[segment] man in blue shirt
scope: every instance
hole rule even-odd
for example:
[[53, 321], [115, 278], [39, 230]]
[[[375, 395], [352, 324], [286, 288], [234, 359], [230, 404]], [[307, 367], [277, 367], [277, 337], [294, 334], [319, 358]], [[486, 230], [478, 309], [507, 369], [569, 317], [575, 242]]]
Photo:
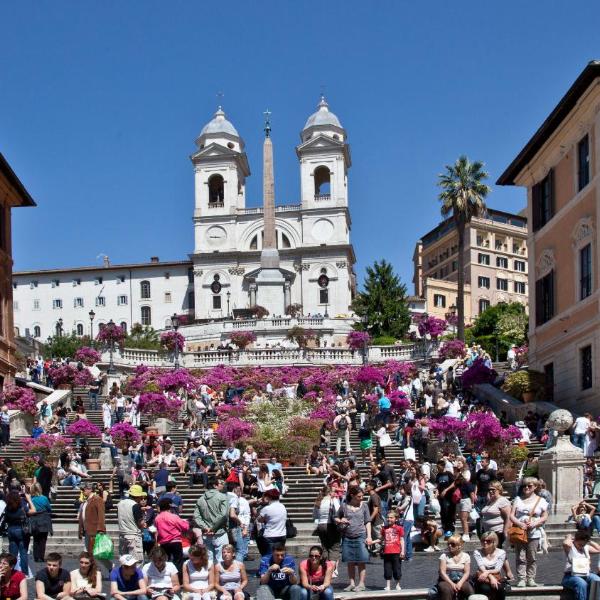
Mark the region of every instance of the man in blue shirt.
[[382, 390], [378, 390], [378, 403], [380, 414], [380, 418], [385, 426], [389, 423], [391, 411], [391, 401], [387, 397]]
[[303, 589], [298, 583], [298, 578], [296, 574], [296, 565], [294, 560], [291, 556], [286, 554], [285, 544], [276, 544], [273, 548], [272, 553], [264, 556], [261, 560], [258, 572], [260, 576], [260, 585], [257, 590], [256, 595], [257, 600], [271, 600], [275, 599], [294, 600], [301, 600], [303, 596]]
[[35, 439], [39, 438], [44, 432], [43, 426], [42, 428], [37, 420], [36, 422], [35, 420], [32, 430], [31, 438]]
[[115, 600], [143, 600], [147, 599], [147, 592], [142, 571], [138, 567], [137, 559], [131, 555], [127, 554], [120, 557], [120, 567], [115, 567], [110, 574], [111, 587], [110, 585], [111, 597]]
[[279, 462], [278, 461], [276, 456], [271, 456], [270, 461], [267, 465], [269, 472], [270, 476], [272, 474], [273, 470], [278, 470], [283, 473], [283, 468], [281, 463]]
[[158, 499], [161, 500], [165, 498], [171, 500], [171, 512], [179, 515], [181, 511], [183, 500], [181, 496], [177, 490], [177, 483], [168, 481], [166, 485], [166, 492]]

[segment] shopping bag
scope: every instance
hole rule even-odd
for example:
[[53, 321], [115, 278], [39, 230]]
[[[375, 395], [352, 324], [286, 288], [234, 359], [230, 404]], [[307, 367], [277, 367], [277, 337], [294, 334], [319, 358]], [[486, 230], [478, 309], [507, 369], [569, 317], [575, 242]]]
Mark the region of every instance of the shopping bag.
[[98, 533], [95, 537], [94, 545], [93, 550], [93, 554], [94, 558], [101, 559], [107, 559], [109, 560], [113, 558], [113, 543], [111, 539], [107, 534], [103, 533]]
[[407, 460], [415, 461], [416, 459], [416, 453], [414, 448], [410, 447], [406, 447], [405, 449], [404, 447], [404, 458]]
[[392, 445], [392, 441], [390, 436], [388, 433], [384, 433], [379, 439], [379, 446], [383, 448], [387, 447]]

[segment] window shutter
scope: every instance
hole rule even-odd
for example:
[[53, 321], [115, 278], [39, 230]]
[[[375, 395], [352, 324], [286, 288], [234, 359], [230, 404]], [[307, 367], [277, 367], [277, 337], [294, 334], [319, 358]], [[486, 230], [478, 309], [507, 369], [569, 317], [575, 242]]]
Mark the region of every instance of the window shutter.
[[534, 232], [540, 229], [541, 213], [541, 184], [537, 182], [532, 188], [532, 229]]
[[549, 185], [550, 209], [550, 217], [552, 218], [555, 214], [555, 195], [554, 174], [554, 170], [555, 169], [551, 168], [547, 176], [548, 177]]
[[543, 279], [538, 279], [540, 280], [536, 280], [535, 287], [535, 309], [536, 325], [538, 326], [543, 323]]
[[547, 321], [554, 317], [555, 311], [555, 296], [554, 269], [548, 275], [548, 308]]

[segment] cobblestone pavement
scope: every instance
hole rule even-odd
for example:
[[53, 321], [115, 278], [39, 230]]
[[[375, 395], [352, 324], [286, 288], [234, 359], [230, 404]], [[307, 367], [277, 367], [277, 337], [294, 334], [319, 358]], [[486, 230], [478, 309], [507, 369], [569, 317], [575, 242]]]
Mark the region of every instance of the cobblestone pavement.
[[[402, 579], [401, 584], [404, 591], [413, 588], [427, 588], [434, 584], [437, 577], [438, 555], [424, 555], [420, 552], [409, 562], [404, 562], [402, 566]], [[537, 582], [548, 585], [559, 585], [562, 578], [565, 560], [563, 552], [555, 551], [545, 555], [538, 555], [538, 571]], [[380, 559], [374, 558], [367, 568], [367, 588], [374, 590], [380, 590], [385, 584], [383, 577], [383, 565]], [[259, 561], [250, 561], [246, 563], [249, 574], [249, 591], [253, 594], [259, 582], [254, 575]], [[339, 577], [334, 580], [337, 595], [348, 583], [345, 565], [340, 565]], [[62, 566], [70, 571], [78, 566], [76, 558], [66, 558]], [[42, 568], [43, 564], [31, 562], [31, 567], [34, 572]], [[29, 583], [30, 598], [34, 598], [34, 591], [33, 578]], [[509, 559], [514, 570], [514, 554], [509, 552]], [[105, 580], [105, 591], [108, 591], [108, 584]], [[103, 573], [106, 581], [106, 573]]]

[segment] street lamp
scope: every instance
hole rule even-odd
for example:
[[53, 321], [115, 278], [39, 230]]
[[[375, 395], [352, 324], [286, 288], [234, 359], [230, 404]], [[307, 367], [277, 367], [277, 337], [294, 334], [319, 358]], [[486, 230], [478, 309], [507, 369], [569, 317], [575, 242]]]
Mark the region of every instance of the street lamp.
[[[112, 336], [109, 343], [109, 365], [107, 370], [107, 374], [113, 374], [117, 372], [115, 368], [113, 359], [114, 345], [114, 340]], [[115, 324], [112, 318], [107, 325], [108, 329], [114, 331]]]
[[227, 302], [227, 316], [229, 319], [230, 315], [230, 300], [231, 292], [228, 290], [226, 294]]
[[58, 336], [61, 337], [62, 337], [63, 329], [63, 320], [61, 316], [58, 321], [59, 330], [58, 331]]
[[[368, 364], [368, 346], [366, 338], [363, 343], [363, 364], [366, 365]], [[364, 314], [361, 320], [365, 332], [368, 332], [368, 315]]]
[[[171, 324], [174, 331], [177, 332], [179, 325], [179, 319], [178, 315], [174, 313], [171, 318]], [[178, 369], [180, 365], [179, 364], [179, 350], [178, 345], [175, 339], [175, 350], [174, 365], [174, 369]], [[229, 303], [229, 298], [228, 301]]]
[[89, 315], [90, 323], [90, 340], [92, 347], [93, 345], [94, 340], [93, 333], [93, 323], [95, 316], [95, 312], [91, 309], [88, 314]]

